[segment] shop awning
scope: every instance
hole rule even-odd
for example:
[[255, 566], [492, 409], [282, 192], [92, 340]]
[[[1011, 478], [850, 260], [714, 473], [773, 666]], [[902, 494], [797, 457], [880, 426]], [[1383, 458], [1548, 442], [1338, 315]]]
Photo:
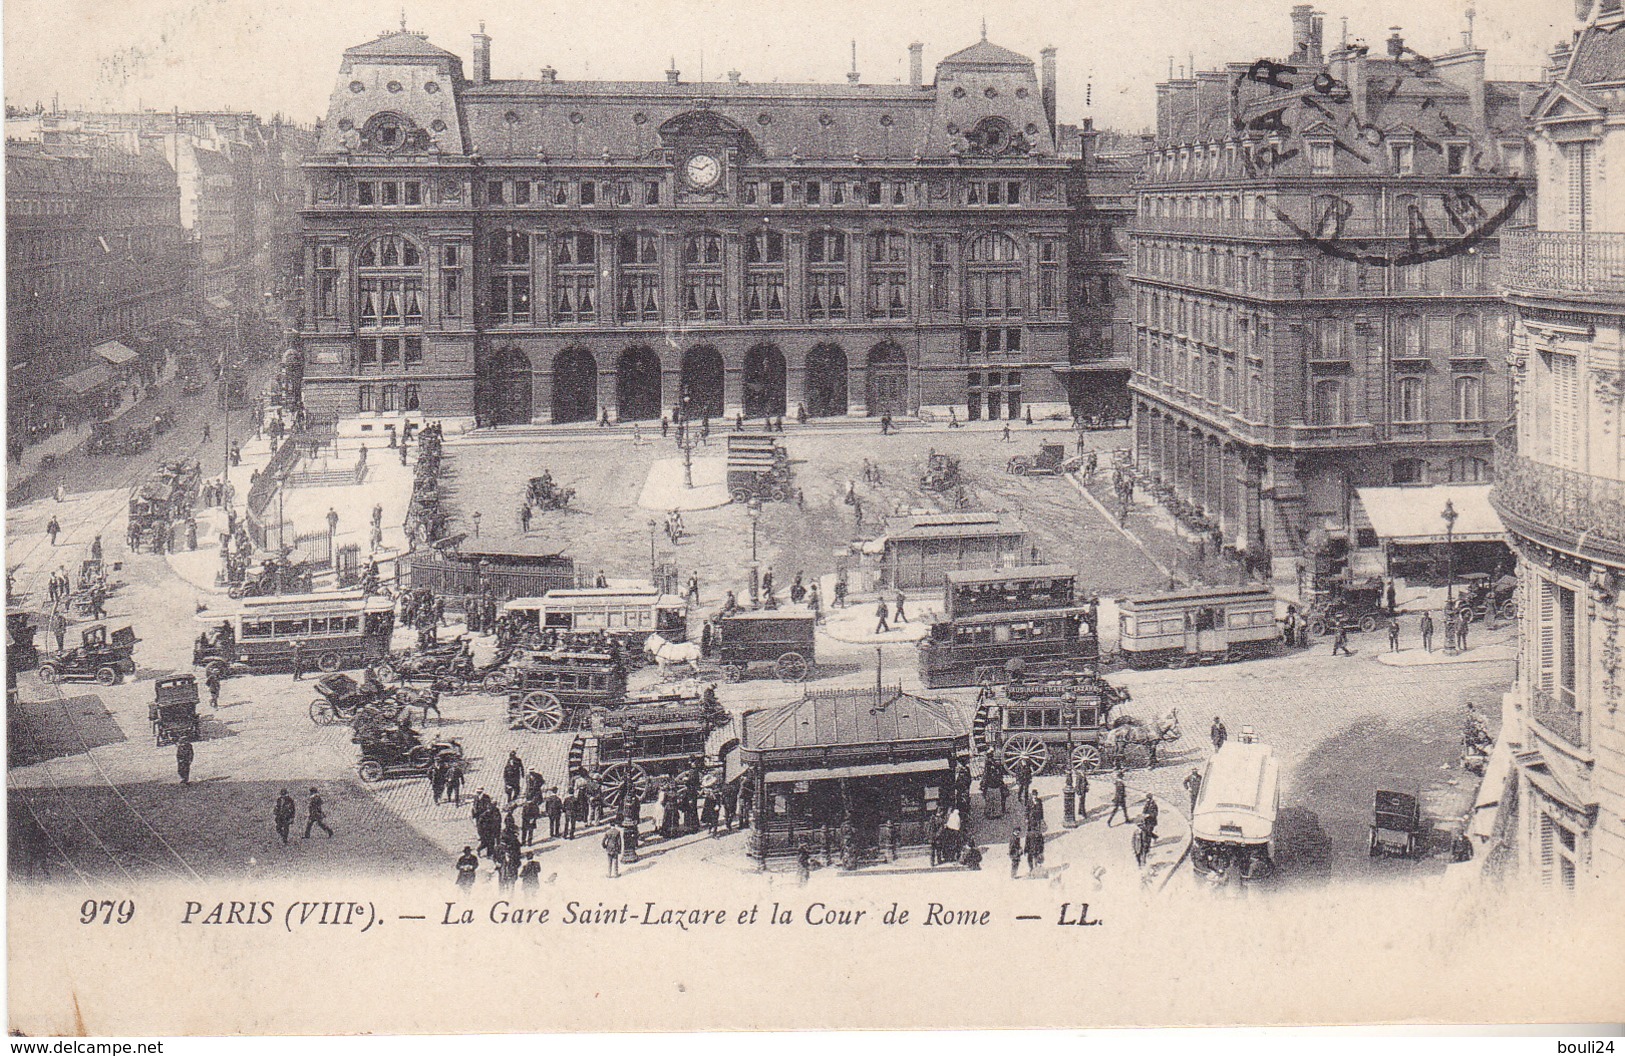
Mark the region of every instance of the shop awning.
[[125, 364], [137, 358], [139, 354], [117, 340], [103, 342], [95, 346], [92, 351], [108, 363], [116, 366]]
[[769, 783], [785, 783], [801, 781], [878, 776], [914, 772], [947, 771], [950, 767], [949, 759], [908, 760], [893, 762], [783, 771], [768, 771], [765, 780]]
[[1448, 501], [1458, 515], [1450, 536], [1457, 542], [1499, 541], [1504, 538], [1505, 530], [1489, 499], [1491, 484], [1441, 484], [1437, 485], [1357, 488], [1358, 497], [1378, 537], [1386, 542], [1409, 544], [1442, 543], [1447, 539], [1446, 525], [1441, 515]]
[[98, 363], [75, 373], [56, 380], [57, 386], [75, 396], [82, 396], [113, 383], [114, 377], [109, 367], [104, 363]]

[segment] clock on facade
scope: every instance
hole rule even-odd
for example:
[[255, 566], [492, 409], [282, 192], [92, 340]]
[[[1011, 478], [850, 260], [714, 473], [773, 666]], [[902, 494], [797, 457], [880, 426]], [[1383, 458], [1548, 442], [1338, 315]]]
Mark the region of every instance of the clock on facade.
[[689, 157], [684, 167], [684, 174], [690, 185], [697, 189], [710, 189], [719, 181], [722, 171], [721, 163], [715, 157], [705, 154], [696, 154]]

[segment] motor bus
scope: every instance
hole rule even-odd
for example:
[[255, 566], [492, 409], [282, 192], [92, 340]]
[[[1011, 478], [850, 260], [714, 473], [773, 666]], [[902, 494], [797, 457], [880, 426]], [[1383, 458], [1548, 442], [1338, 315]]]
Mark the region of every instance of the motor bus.
[[541, 633], [552, 631], [563, 633], [601, 633], [623, 639], [640, 651], [648, 635], [657, 633], [669, 641], [685, 641], [688, 636], [686, 602], [680, 597], [662, 592], [652, 587], [618, 587], [552, 590], [542, 597], [519, 598], [505, 604], [504, 610], [519, 617], [530, 628]]
[[1275, 824], [1279, 806], [1279, 766], [1272, 749], [1246, 731], [1217, 750], [1205, 768], [1192, 821], [1192, 858], [1196, 866], [1222, 879], [1236, 869], [1241, 879], [1259, 879], [1269, 875], [1274, 869]]
[[231, 610], [201, 612], [196, 619], [209, 626], [194, 645], [194, 664], [219, 674], [293, 671], [295, 645], [300, 646], [305, 668], [329, 673], [362, 667], [388, 658], [394, 625], [394, 602], [388, 597], [349, 591], [240, 599]]
[[1275, 614], [1276, 599], [1266, 587], [1222, 587], [1128, 597], [1119, 603], [1119, 649], [1123, 663], [1134, 668], [1173, 667], [1230, 661], [1275, 655], [1282, 650], [1282, 633]]

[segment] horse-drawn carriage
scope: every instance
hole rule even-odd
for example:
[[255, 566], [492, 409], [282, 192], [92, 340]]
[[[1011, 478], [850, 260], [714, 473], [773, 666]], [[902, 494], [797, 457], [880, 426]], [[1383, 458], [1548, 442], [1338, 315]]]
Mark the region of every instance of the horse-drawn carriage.
[[651, 798], [662, 780], [676, 780], [689, 771], [698, 775], [719, 765], [738, 739], [725, 736], [733, 724], [730, 715], [718, 705], [713, 694], [706, 693], [698, 697], [672, 696], [655, 698], [612, 709], [592, 709], [589, 727], [575, 737], [569, 752], [569, 772], [572, 778], [597, 775], [606, 802], [618, 807], [627, 794], [635, 793], [641, 801]]
[[1127, 692], [1100, 678], [1083, 678], [1063, 682], [1017, 683], [1007, 688], [1002, 702], [992, 693], [984, 694], [972, 724], [975, 742], [981, 751], [997, 757], [1008, 772], [1024, 765], [1033, 776], [1057, 765], [1075, 772], [1117, 768], [1129, 769], [1155, 764], [1158, 745], [1177, 740], [1181, 735], [1176, 712], [1150, 723], [1115, 711], [1129, 699]]
[[133, 659], [133, 649], [138, 640], [130, 626], [110, 632], [104, 623], [85, 627], [81, 634], [81, 644], [42, 661], [38, 670], [39, 681], [48, 684], [63, 682], [96, 682], [104, 686], [112, 686], [120, 683], [126, 675], [133, 675], [137, 667]]
[[627, 685], [626, 666], [616, 652], [562, 649], [542, 651], [527, 651], [516, 655], [510, 662], [486, 677], [486, 689], [507, 689], [507, 713], [509, 728], [555, 733], [569, 723], [576, 726], [589, 708], [620, 703], [625, 697]]
[[924, 489], [941, 493], [950, 491], [959, 486], [961, 482], [959, 458], [931, 450], [928, 454], [926, 471], [919, 480], [920, 486]]
[[786, 501], [791, 495], [792, 476], [788, 453], [773, 437], [765, 435], [734, 433], [727, 436], [726, 486], [732, 501], [743, 504], [753, 499], [760, 500]]
[[154, 686], [154, 701], [149, 707], [149, 720], [153, 731], [155, 746], [162, 747], [174, 744], [182, 740], [197, 740], [200, 730], [197, 708], [200, 698], [195, 677], [187, 674], [156, 679]]
[[705, 658], [719, 665], [721, 674], [728, 682], [737, 682], [766, 668], [786, 683], [802, 682], [813, 676], [815, 668], [815, 615], [809, 611], [762, 609], [719, 614], [710, 621], [709, 651]]
[[1038, 453], [1035, 457], [1020, 455], [1012, 457], [1007, 463], [1007, 472], [1019, 476], [1058, 476], [1076, 469], [1081, 465], [1081, 459], [1067, 459], [1065, 445], [1058, 443], [1045, 443], [1040, 445]]
[[464, 634], [420, 649], [396, 651], [374, 665], [375, 673], [383, 682], [428, 683], [436, 690], [453, 693], [466, 691], [477, 675], [473, 659], [471, 642]]
[[315, 687], [319, 697], [310, 704], [309, 713], [314, 724], [321, 726], [349, 723], [359, 725], [376, 724], [381, 717], [397, 721], [413, 707], [439, 714], [438, 695], [434, 690], [416, 691], [400, 687], [388, 687], [376, 682], [359, 682], [346, 674], [334, 673], [317, 680]]
[[560, 488], [554, 481], [550, 473], [544, 471], [543, 475], [529, 479], [526, 497], [526, 504], [544, 511], [564, 509], [569, 506], [576, 493], [574, 488]]

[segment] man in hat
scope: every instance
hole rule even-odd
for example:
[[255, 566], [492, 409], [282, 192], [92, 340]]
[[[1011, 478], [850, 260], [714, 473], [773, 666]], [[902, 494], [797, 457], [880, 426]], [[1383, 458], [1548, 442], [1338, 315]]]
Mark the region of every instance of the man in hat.
[[304, 838], [309, 838], [313, 827], [319, 827], [330, 839], [333, 835], [333, 831], [325, 821], [325, 811], [323, 799], [316, 787], [310, 787], [307, 803], [307, 822], [304, 832]]
[[470, 847], [466, 845], [456, 862], [457, 877], [456, 883], [459, 888], [472, 888], [475, 883], [479, 867], [478, 857]]
[[292, 827], [296, 814], [295, 802], [287, 789], [282, 788], [276, 800], [273, 812], [273, 817], [276, 829], [284, 845], [288, 844]]
[[194, 757], [194, 749], [191, 739], [183, 736], [176, 744], [176, 764], [181, 783], [185, 785], [190, 783], [190, 772]]
[[620, 876], [620, 861], [623, 849], [623, 838], [620, 826], [612, 824], [606, 828], [602, 841], [602, 845], [607, 857], [607, 875], [612, 878]]
[[1201, 772], [1193, 767], [1182, 783], [1189, 793], [1191, 810], [1194, 813], [1201, 789], [1203, 780]]
[[524, 776], [524, 765], [516, 750], [511, 750], [503, 772], [504, 780], [504, 788], [507, 800], [511, 802], [519, 797]]

